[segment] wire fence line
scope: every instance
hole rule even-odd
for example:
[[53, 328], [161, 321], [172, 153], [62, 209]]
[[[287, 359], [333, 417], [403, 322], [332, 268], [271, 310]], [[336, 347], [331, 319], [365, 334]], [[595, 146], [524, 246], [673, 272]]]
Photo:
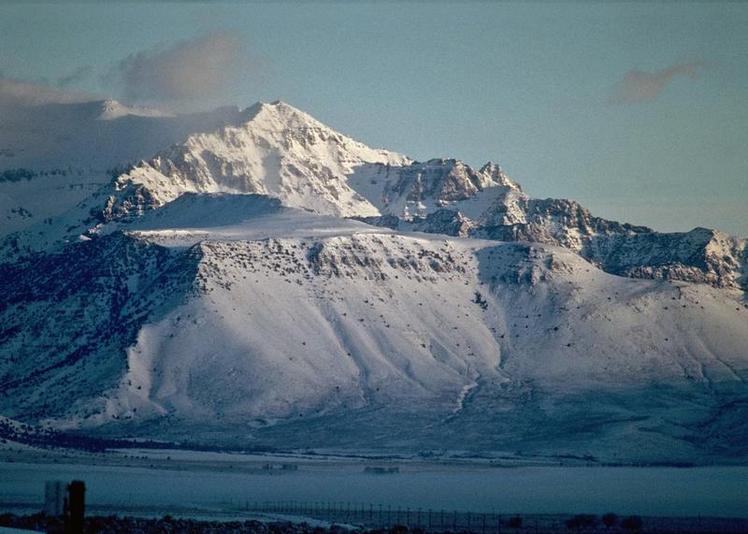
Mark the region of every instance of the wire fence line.
[[509, 523], [517, 521], [516, 517], [493, 513], [479, 513], [390, 506], [370, 503], [366, 504], [350, 502], [309, 502], [287, 501], [269, 501], [256, 503], [246, 503], [246, 511], [272, 514], [302, 516], [334, 523], [351, 524], [375, 528], [383, 528], [398, 525], [405, 525], [412, 529], [416, 528], [429, 531], [469, 531], [490, 534], [511, 528]]
[[273, 515], [302, 517], [337, 524], [342, 524], [374, 529], [388, 529], [399, 525], [406, 526], [411, 530], [419, 529], [425, 532], [467, 532], [485, 534], [511, 534], [518, 533], [537, 534], [565, 532], [606, 533], [642, 533], [659, 534], [719, 532], [729, 534], [743, 534], [748, 532], [748, 519], [685, 517], [636, 517], [637, 521], [624, 522], [633, 516], [616, 517], [615, 524], [606, 525], [599, 516], [582, 514], [516, 514], [469, 512], [452, 510], [399, 507], [370, 503], [344, 502], [273, 501], [253, 502], [246, 501], [243, 508], [249, 512]]

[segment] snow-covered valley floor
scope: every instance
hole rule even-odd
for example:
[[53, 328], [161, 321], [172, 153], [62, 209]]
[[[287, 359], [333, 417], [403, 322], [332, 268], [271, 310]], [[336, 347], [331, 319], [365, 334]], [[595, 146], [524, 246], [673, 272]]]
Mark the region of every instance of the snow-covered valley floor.
[[[685, 516], [746, 517], [745, 496], [748, 492], [748, 467], [707, 466], [699, 468], [542, 466], [495, 467], [479, 463], [446, 463], [411, 460], [387, 460], [263, 456], [222, 453], [166, 451], [150, 452], [131, 450], [124, 456], [65, 457], [51, 452], [33, 462], [14, 461], [6, 451], [0, 464], [0, 510], [32, 511], [43, 503], [44, 481], [82, 479], [87, 484], [87, 503], [95, 510], [125, 511], [130, 514], [192, 510], [192, 514], [231, 513], [267, 501], [292, 501], [310, 503], [346, 503], [398, 508], [532, 514], [615, 513], [651, 516]], [[387, 475], [366, 473], [366, 466], [398, 467], [399, 472]], [[296, 470], [281, 469], [284, 464], [297, 466]]]

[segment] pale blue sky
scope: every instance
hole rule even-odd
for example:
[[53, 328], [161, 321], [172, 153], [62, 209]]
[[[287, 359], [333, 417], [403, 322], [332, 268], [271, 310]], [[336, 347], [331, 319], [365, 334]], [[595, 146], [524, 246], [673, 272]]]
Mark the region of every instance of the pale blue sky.
[[225, 65], [236, 70], [208, 99], [160, 103], [171, 106], [203, 107], [224, 102], [247, 106], [256, 101], [282, 99], [368, 144], [387, 147], [421, 159], [444, 156], [457, 157], [478, 165], [490, 159], [499, 162], [531, 195], [574, 198], [600, 215], [669, 230], [686, 230], [701, 224], [748, 237], [748, 3], [684, 2], [645, 3], [375, 2], [314, 3], [131, 3], [80, 4], [0, 3], [0, 76], [55, 85], [66, 77], [65, 88], [137, 99], [115, 75], [124, 58], [147, 58], [182, 41], [213, 35], [230, 36], [229, 44], [238, 46], [241, 58]]

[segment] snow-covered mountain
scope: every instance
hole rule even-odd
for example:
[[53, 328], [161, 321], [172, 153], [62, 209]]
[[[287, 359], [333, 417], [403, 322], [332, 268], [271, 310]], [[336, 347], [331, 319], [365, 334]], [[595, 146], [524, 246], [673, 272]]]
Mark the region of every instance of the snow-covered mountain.
[[227, 126], [215, 132], [190, 136], [185, 142], [163, 151], [147, 162], [143, 162], [119, 177], [115, 185], [117, 192], [105, 209], [107, 219], [120, 217], [131, 212], [160, 206], [187, 192], [213, 193], [218, 192], [267, 194], [280, 198], [286, 205], [311, 209], [317, 212], [336, 215], [375, 215], [380, 212], [349, 185], [347, 178], [356, 168], [366, 164], [376, 164], [401, 166], [410, 162], [405, 156], [383, 150], [375, 150], [334, 131], [308, 115], [282, 102], [258, 104], [246, 110], [240, 125]]
[[[367, 446], [372, 426], [386, 425], [383, 414], [425, 418], [423, 424], [400, 436], [404, 449], [460, 448], [489, 451], [485, 437], [503, 416], [519, 425], [531, 406], [537, 423], [548, 402], [568, 403], [570, 397], [602, 396], [596, 410], [605, 414], [629, 389], [637, 392], [639, 402], [659, 405], [644, 414], [626, 405], [613, 420], [586, 420], [596, 431], [583, 450], [611, 460], [622, 448], [605, 449], [609, 433], [628, 433], [627, 439], [642, 440], [638, 449], [627, 443], [625, 453], [640, 459], [657, 459], [655, 444], [665, 443], [678, 459], [720, 455], [713, 442], [699, 445], [669, 434], [667, 425], [682, 425], [681, 433], [690, 436], [711, 417], [739, 416], [748, 356], [748, 313], [737, 291], [696, 284], [631, 279], [605, 274], [575, 254], [554, 246], [396, 234], [359, 223], [287, 208], [264, 196], [188, 194], [143, 218], [130, 230], [73, 245], [62, 252], [4, 266], [0, 277], [16, 282], [2, 287], [2, 354], [0, 410], [6, 415], [28, 421], [48, 421], [60, 426], [148, 436], [155, 428], [174, 439], [211, 439], [223, 444], [274, 443], [275, 424], [319, 433], [330, 417], [351, 418], [352, 426], [339, 434], [314, 438], [316, 447]], [[525, 424], [510, 441], [547, 454], [574, 448], [542, 447]], [[709, 400], [695, 413], [679, 407], [679, 387]], [[458, 448], [453, 432], [477, 442]], [[352, 422], [370, 416], [369, 425]], [[494, 450], [507, 446], [499, 439]]]
[[0, 414], [17, 420], [117, 437], [125, 435], [237, 446], [408, 451], [463, 450], [470, 452], [542, 456], [589, 455], [607, 461], [746, 461], [748, 352], [748, 311], [744, 290], [745, 241], [707, 229], [671, 235], [595, 217], [573, 201], [531, 198], [494, 163], [475, 169], [460, 161], [445, 159], [417, 162], [396, 153], [372, 149], [325, 126], [292, 106], [280, 102], [255, 105], [216, 130], [196, 134], [127, 169], [72, 209], [7, 236], [2, 242], [0, 301]]
[[[330, 215], [351, 217], [395, 229], [514, 241], [527, 241], [557, 245], [570, 249], [610, 273], [643, 278], [661, 278], [707, 283], [720, 287], [746, 288], [746, 240], [734, 238], [714, 230], [698, 229], [683, 233], [660, 233], [644, 227], [610, 221], [594, 216], [577, 202], [560, 199], [533, 199], [497, 165], [490, 162], [477, 170], [458, 160], [440, 159], [420, 163], [393, 152], [368, 147], [325, 126], [307, 114], [283, 102], [254, 105], [217, 130], [189, 135], [187, 139], [126, 170], [71, 214], [65, 214], [57, 224], [37, 224], [24, 236], [13, 236], [13, 246], [25, 250], [45, 250], [51, 243], [71, 240], [100, 223], [128, 222], [150, 209], [156, 209], [186, 193], [250, 193], [274, 196], [287, 205]], [[32, 211], [13, 211], [17, 219]]]

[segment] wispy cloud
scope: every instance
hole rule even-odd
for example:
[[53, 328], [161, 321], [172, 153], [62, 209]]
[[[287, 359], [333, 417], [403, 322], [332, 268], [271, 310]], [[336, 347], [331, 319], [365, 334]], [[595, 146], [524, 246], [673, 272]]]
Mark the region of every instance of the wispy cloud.
[[205, 35], [173, 44], [131, 54], [117, 63], [106, 78], [125, 99], [132, 102], [151, 103], [176, 103], [208, 101], [230, 94], [235, 88], [243, 73], [253, 68], [253, 63], [237, 36], [229, 32], [220, 32]]
[[56, 85], [59, 87], [67, 87], [75, 85], [87, 80], [90, 79], [93, 73], [93, 68], [90, 66], [81, 66], [70, 73], [57, 79]]
[[702, 61], [689, 62], [677, 64], [661, 70], [650, 72], [634, 69], [627, 72], [622, 80], [617, 83], [608, 101], [612, 104], [626, 105], [652, 101], [656, 99], [667, 86], [677, 77], [685, 77], [693, 79], [698, 77], [704, 66]]
[[75, 103], [91, 101], [100, 98], [90, 93], [53, 87], [43, 84], [0, 77], [0, 112], [4, 107], [35, 106], [53, 103]]

